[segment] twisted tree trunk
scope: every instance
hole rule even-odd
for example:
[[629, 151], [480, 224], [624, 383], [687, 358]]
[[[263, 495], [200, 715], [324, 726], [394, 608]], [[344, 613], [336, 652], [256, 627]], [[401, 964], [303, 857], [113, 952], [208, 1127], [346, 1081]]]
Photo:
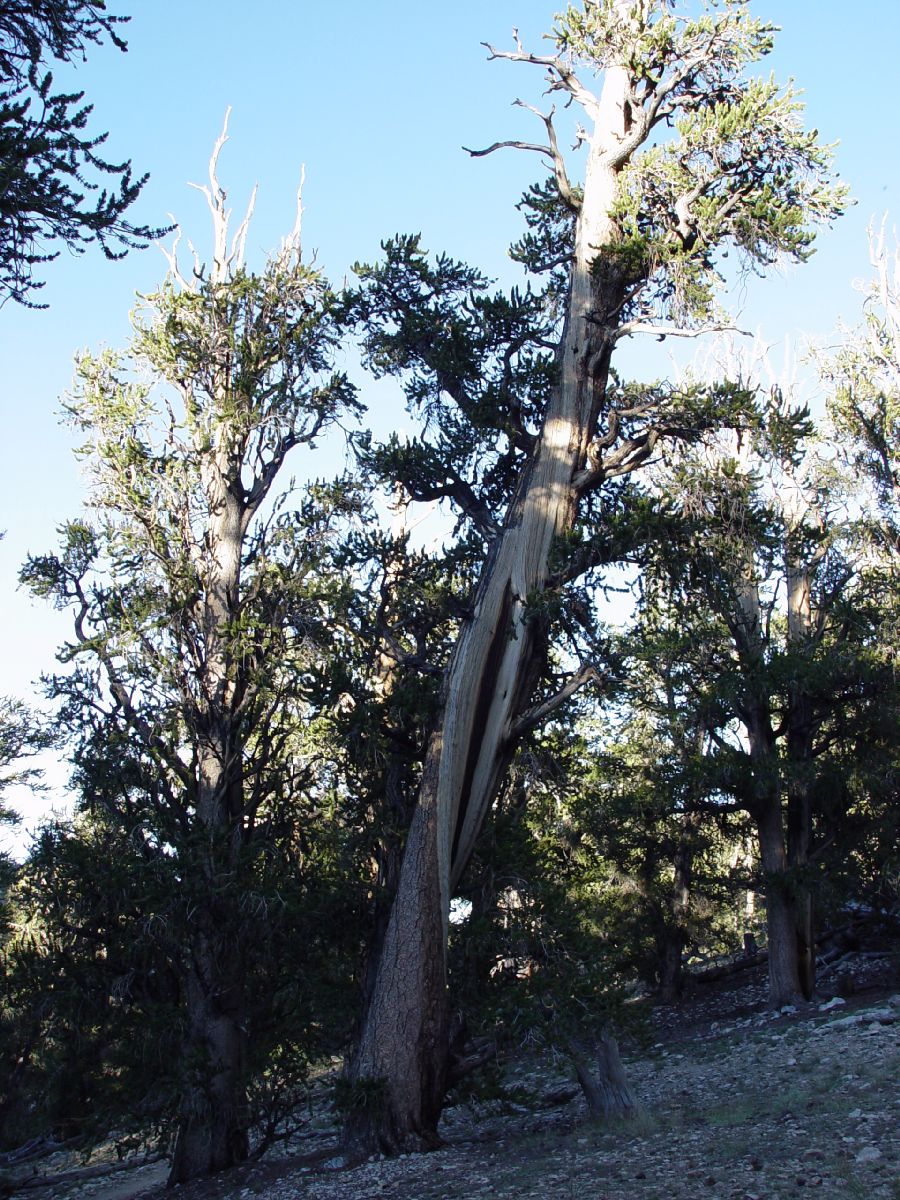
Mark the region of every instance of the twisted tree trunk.
[[548, 587], [550, 551], [555, 538], [572, 528], [578, 504], [577, 476], [583, 469], [605, 392], [615, 329], [624, 291], [620, 276], [591, 270], [599, 251], [618, 239], [612, 213], [619, 167], [617, 155], [627, 131], [627, 80], [623, 70], [612, 66], [607, 72], [588, 158], [583, 200], [579, 211], [568, 308], [558, 355], [558, 381], [551, 394], [537, 446], [483, 569], [470, 618], [461, 630], [445, 675], [441, 715], [429, 743], [420, 790], [377, 974], [358, 1050], [348, 1075], [351, 1108], [345, 1125], [345, 1151], [354, 1160], [380, 1149], [390, 1152], [434, 1144], [448, 1073], [446, 942], [450, 900], [507, 767], [514, 747], [516, 719], [527, 705], [542, 663], [542, 649], [527, 611], [529, 602]]

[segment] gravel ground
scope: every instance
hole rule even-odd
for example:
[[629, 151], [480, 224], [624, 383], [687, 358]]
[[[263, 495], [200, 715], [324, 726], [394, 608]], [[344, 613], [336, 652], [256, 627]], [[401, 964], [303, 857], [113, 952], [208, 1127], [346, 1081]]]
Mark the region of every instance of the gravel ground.
[[[598, 1200], [767, 1200], [805, 1194], [900, 1200], [900, 994], [864, 995], [818, 1003], [801, 1012], [768, 1013], [759, 1009], [764, 987], [758, 977], [706, 1003], [656, 1014], [658, 1041], [651, 1049], [623, 1057], [641, 1110], [634, 1119], [607, 1127], [590, 1122], [580, 1096], [560, 1105], [548, 1100], [570, 1081], [563, 1062], [542, 1059], [522, 1060], [510, 1066], [507, 1079], [530, 1098], [527, 1105], [491, 1103], [448, 1109], [442, 1129], [445, 1147], [429, 1154], [368, 1162], [351, 1171], [328, 1169], [322, 1163], [331, 1136], [327, 1126], [279, 1155], [216, 1179], [177, 1189], [182, 1200], [466, 1200], [476, 1197], [571, 1198]], [[81, 1200], [163, 1200], [164, 1165], [159, 1163], [82, 1183], [23, 1189], [21, 1195]], [[318, 1142], [324, 1147], [318, 1162], [310, 1164], [308, 1150]]]

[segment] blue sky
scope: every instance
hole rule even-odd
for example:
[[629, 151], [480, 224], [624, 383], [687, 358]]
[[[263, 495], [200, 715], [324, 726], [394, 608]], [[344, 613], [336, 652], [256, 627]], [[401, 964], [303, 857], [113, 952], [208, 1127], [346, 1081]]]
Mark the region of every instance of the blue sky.
[[[301, 164], [306, 164], [304, 243], [333, 280], [340, 281], [355, 260], [376, 257], [379, 241], [395, 232], [422, 231], [427, 245], [465, 259], [501, 281], [514, 278], [505, 250], [521, 229], [514, 202], [541, 170], [537, 156], [504, 152], [473, 160], [460, 149], [507, 138], [540, 139], [534, 117], [510, 105], [517, 96], [541, 105], [541, 75], [535, 68], [487, 60], [481, 41], [509, 47], [513, 25], [536, 50], [555, 9], [541, 0], [458, 0], [454, 7], [406, 0], [345, 0], [340, 4], [232, 0], [135, 3], [127, 55], [94, 47], [87, 63], [56, 78], [82, 89], [95, 107], [93, 129], [110, 131], [108, 158], [132, 158], [137, 171], [151, 174], [134, 217], [162, 224], [173, 214], [202, 251], [209, 228], [201, 197], [185, 185], [205, 179], [206, 163], [227, 107], [231, 106], [230, 140], [221, 157], [220, 176], [238, 213], [256, 181], [261, 187], [247, 257], [258, 263], [291, 226]], [[63, 255], [45, 270], [47, 312], [29, 312], [8, 304], [0, 310], [0, 400], [4, 433], [0, 453], [0, 615], [7, 638], [0, 678], [0, 692], [28, 697], [31, 680], [53, 666], [54, 649], [67, 632], [67, 620], [33, 603], [15, 588], [24, 556], [53, 549], [57, 525], [78, 511], [84, 494], [69, 432], [58, 420], [59, 398], [70, 383], [76, 350], [124, 344], [135, 293], [151, 291], [166, 273], [163, 256], [153, 248], [111, 264], [97, 254]], [[836, 163], [858, 203], [832, 232], [823, 232], [813, 261], [762, 283], [754, 281], [737, 297], [742, 323], [771, 342], [832, 334], [840, 319], [856, 321], [860, 303], [851, 283], [868, 275], [865, 225], [887, 213], [900, 224], [900, 157], [897, 153], [895, 83], [900, 52], [900, 6], [893, 0], [858, 0], [851, 10], [828, 0], [759, 0], [753, 10], [783, 27], [776, 52], [761, 69], [794, 79], [805, 95], [809, 123], [828, 141], [840, 141]], [[391, 389], [368, 391], [377, 421], [402, 425]]]

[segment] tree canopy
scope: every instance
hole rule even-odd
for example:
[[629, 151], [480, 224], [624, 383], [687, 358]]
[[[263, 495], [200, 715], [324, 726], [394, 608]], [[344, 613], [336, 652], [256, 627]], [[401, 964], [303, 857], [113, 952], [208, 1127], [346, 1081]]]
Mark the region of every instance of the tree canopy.
[[[586, 0], [558, 15], [541, 54], [519, 40], [488, 55], [538, 70], [567, 114], [530, 107], [541, 141], [498, 141], [471, 155], [524, 150], [546, 168], [518, 204], [525, 228], [510, 251], [525, 279], [507, 288], [413, 233], [396, 233], [338, 289], [303, 245], [301, 220], [258, 268], [252, 263], [251, 216], [232, 223], [215, 144], [204, 194], [213, 226], [210, 253], [170, 247], [166, 278], [137, 301], [125, 347], [81, 352], [65, 407], [88, 483], [87, 507], [60, 526], [58, 548], [28, 557], [20, 581], [72, 622], [44, 691], [54, 709], [45, 726], [14, 700], [0, 706], [0, 783], [28, 779], [24, 754], [53, 735], [69, 754], [73, 811], [46, 821], [22, 864], [1, 861], [0, 1140], [12, 1147], [39, 1126], [83, 1146], [114, 1128], [121, 1147], [162, 1145], [174, 1186], [233, 1167], [294, 1130], [308, 1081], [333, 1077], [343, 1163], [436, 1146], [443, 1106], [479, 1067], [528, 1043], [566, 1054], [592, 1114], [634, 1115], [615, 1040], [642, 1003], [679, 1003], [699, 957], [762, 943], [772, 1007], [803, 1005], [816, 994], [819, 931], [849, 903], [884, 912], [896, 906], [898, 278], [884, 240], [873, 239], [874, 280], [859, 328], [817, 361], [829, 407], [817, 413], [736, 355], [719, 367], [631, 377], [625, 341], [732, 335], [728, 277], [804, 261], [848, 198], [792, 87], [758, 75], [777, 33], [742, 0]], [[37, 98], [77, 131], [88, 117], [76, 96], [53, 97], [47, 64], [120, 39], [121, 21], [101, 5], [2, 5], [0, 65], [12, 81], [11, 120], [36, 121]], [[59, 194], [70, 225], [22, 226], [10, 258], [9, 295], [31, 304], [41, 236], [118, 251], [151, 235], [123, 220], [142, 183], [93, 155], [97, 142], [54, 143], [78, 180], [84, 164], [119, 177], [90, 220], [74, 190]], [[396, 381], [407, 419], [380, 437], [365, 422], [371, 378]], [[575, 112], [576, 146], [564, 151], [561, 124]]]

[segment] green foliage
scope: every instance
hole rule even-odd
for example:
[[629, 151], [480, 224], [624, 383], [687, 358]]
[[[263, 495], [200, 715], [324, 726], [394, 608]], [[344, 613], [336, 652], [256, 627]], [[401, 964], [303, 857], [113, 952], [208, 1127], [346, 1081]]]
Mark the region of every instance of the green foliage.
[[840, 350], [831, 356], [817, 355], [817, 364], [829, 388], [829, 412], [841, 456], [854, 475], [856, 486], [849, 490], [855, 501], [870, 514], [864, 530], [867, 539], [876, 544], [883, 566], [894, 571], [900, 540], [898, 501], [900, 497], [900, 309], [900, 260], [896, 246], [892, 252], [886, 245], [883, 227], [880, 233], [870, 230], [870, 256], [876, 273], [866, 290], [863, 326], [848, 333]]
[[[199, 879], [190, 879], [185, 849], [160, 848], [146, 817], [140, 822], [140, 768], [122, 755], [107, 765], [105, 778], [94, 765], [94, 791], [84, 781], [82, 811], [74, 822], [46, 826], [21, 871], [13, 895], [13, 932], [4, 949], [3, 1044], [12, 1061], [0, 1097], [3, 1144], [16, 1145], [41, 1128], [90, 1142], [117, 1128], [121, 1137], [168, 1141], [191, 1052], [184, 1002], [184, 963], [199, 908], [210, 901]], [[336, 1051], [350, 1022], [348, 965], [354, 942], [342, 942], [342, 929], [352, 928], [347, 881], [334, 854], [335, 832], [326, 812], [318, 818], [308, 809], [301, 814], [270, 823], [267, 845], [247, 854], [215, 896], [216, 910], [232, 949], [243, 947], [249, 1117], [261, 1141], [276, 1134], [302, 1097], [311, 1059]]]
[[811, 251], [814, 225], [832, 221], [846, 205], [846, 190], [829, 179], [830, 148], [818, 145], [817, 133], [804, 131], [800, 122], [801, 107], [792, 88], [781, 89], [773, 80], [748, 77], [745, 70], [771, 52], [775, 27], [752, 17], [744, 0], [725, 4], [704, 3], [699, 17], [676, 15], [665, 0], [634, 6], [627, 17], [614, 1], [567, 7], [551, 35], [560, 56], [552, 87], [581, 96], [570, 84], [574, 73], [623, 66], [629, 77], [634, 139], [622, 149], [615, 206], [618, 240], [601, 248], [593, 269], [606, 279], [614, 272], [627, 294], [631, 314], [692, 326], [715, 319], [722, 258], [734, 247], [746, 266], [757, 271], [783, 258], [805, 259]]
[[[861, 532], [868, 520], [849, 513], [834, 451], [824, 455], [817, 428], [804, 407], [792, 407], [776, 389], [736, 440], [722, 441], [716, 454], [683, 454], [665, 485], [679, 500], [645, 585], [640, 652], [645, 661], [665, 664], [678, 715], [692, 713], [704, 746], [692, 782], [710, 818], [736, 808], [759, 820], [767, 802], [786, 812], [787, 857], [784, 870], [761, 881], [795, 899], [809, 888], [822, 913], [863, 895], [874, 898], [891, 855], [896, 762], [884, 730], [895, 718], [898, 694], [883, 639], [890, 636], [892, 602], [879, 588], [870, 553], [861, 552]], [[810, 852], [798, 852], [788, 832], [797, 794], [809, 805]], [[782, 598], [789, 584], [797, 592], [787, 613]]]
[[537, 1046], [565, 1051], [569, 1039], [596, 1036], [611, 1023], [635, 1031], [636, 1014], [624, 1002], [633, 977], [626, 947], [610, 934], [611, 896], [600, 876], [579, 817], [579, 792], [584, 776], [583, 745], [564, 727], [548, 732], [519, 756], [498, 807], [482, 837], [460, 893], [473, 904], [470, 914], [451, 930], [450, 978], [452, 1002], [461, 1008], [474, 1029], [491, 1035], [499, 1048]]
[[[28, 786], [35, 790], [40, 788], [41, 769], [27, 764], [27, 759], [52, 745], [53, 737], [46, 725], [20, 701], [7, 697], [0, 697], [0, 829], [15, 826], [19, 820], [18, 814], [3, 801], [3, 794], [11, 787]], [[11, 855], [5, 851], [0, 851], [0, 946], [5, 936], [9, 917], [6, 893], [16, 877], [16, 867]]]
[[352, 1080], [342, 1076], [336, 1082], [334, 1094], [334, 1103], [336, 1110], [344, 1114], [363, 1113], [379, 1113], [383, 1107], [385, 1085], [383, 1080], [369, 1078]]
[[0, 15], [0, 254], [0, 301], [11, 298], [28, 307], [42, 307], [31, 298], [43, 284], [35, 279], [34, 269], [59, 255], [45, 248], [60, 243], [76, 253], [96, 242], [108, 258], [118, 258], [167, 231], [130, 223], [124, 215], [137, 199], [148, 176], [134, 179], [130, 161], [116, 165], [103, 158], [99, 151], [107, 136], [86, 133], [93, 106], [82, 104], [84, 93], [55, 92], [48, 61], [68, 62], [85, 57], [88, 44], [101, 44], [107, 37], [121, 51], [128, 49], [117, 28], [129, 19], [108, 14], [103, 0], [40, 0], [36, 3], [7, 0]]
[[[296, 1096], [311, 1056], [340, 1035], [352, 951], [355, 891], [336, 896], [335, 879], [346, 880], [341, 817], [318, 770], [319, 748], [308, 714], [328, 693], [334, 617], [343, 593], [332, 567], [343, 529], [361, 510], [356, 490], [344, 480], [292, 494], [278, 491], [280, 469], [294, 447], [308, 447], [358, 406], [352, 386], [331, 364], [341, 335], [335, 299], [320, 274], [302, 263], [296, 236], [257, 274], [231, 254], [184, 280], [172, 255], [172, 276], [139, 307], [129, 350], [82, 356], [68, 412], [85, 439], [80, 452], [91, 474], [93, 519], [67, 523], [59, 553], [29, 560], [21, 576], [33, 592], [74, 613], [74, 639], [60, 652], [64, 670], [46, 682], [72, 753], [79, 800], [76, 824], [48, 830], [24, 872], [17, 903], [40, 938], [27, 961], [54, 980], [61, 999], [32, 1064], [38, 1083], [79, 1071], [65, 1086], [82, 1108], [90, 1101], [99, 1122], [122, 1110], [134, 1129], [168, 1128], [177, 1109], [183, 1124], [187, 1096], [210, 1093], [217, 1066], [209, 1025], [228, 1020], [234, 1032], [233, 1097], [245, 1126], [258, 1102], [264, 1142], [283, 1120], [284, 1089]], [[71, 1119], [51, 1089], [41, 1101], [48, 1120]], [[217, 236], [225, 237], [225, 194], [219, 189], [212, 204]]]
[[489, 293], [487, 282], [477, 272], [440, 254], [431, 264], [416, 235], [386, 241], [384, 262], [375, 266], [356, 266], [363, 286], [349, 298], [349, 311], [362, 330], [366, 363], [377, 377], [389, 373], [403, 376], [409, 411], [423, 421], [422, 435], [411, 443], [392, 438], [386, 446], [373, 447], [368, 439], [358, 441], [359, 462], [374, 478], [391, 486], [399, 484], [414, 501], [449, 500], [461, 523], [483, 536], [492, 534], [509, 500], [512, 476], [530, 451], [553, 376], [551, 359], [542, 346], [554, 322], [543, 295], [515, 289], [507, 296]]

